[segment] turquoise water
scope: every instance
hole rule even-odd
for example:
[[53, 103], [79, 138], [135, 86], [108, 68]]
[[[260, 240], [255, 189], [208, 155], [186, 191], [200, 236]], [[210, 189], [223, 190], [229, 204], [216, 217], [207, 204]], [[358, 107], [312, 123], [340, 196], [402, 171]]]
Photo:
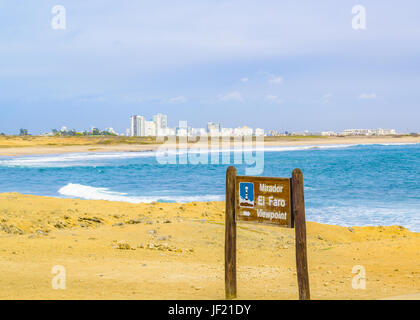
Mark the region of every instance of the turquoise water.
[[[272, 148], [264, 154], [264, 172], [260, 175], [288, 177], [294, 168], [301, 168], [304, 174], [307, 219], [311, 221], [349, 226], [382, 225], [399, 225], [407, 227], [413, 231], [420, 232], [420, 144], [390, 144], [388, 145], [361, 145]], [[225, 172], [228, 165], [216, 164], [200, 165], [184, 164], [163, 165], [158, 163], [153, 152], [99, 153], [56, 155], [11, 157], [0, 157], [0, 192], [13, 192], [60, 197], [72, 197], [86, 199], [100, 199], [133, 202], [171, 201], [182, 202], [224, 200], [225, 184]], [[245, 165], [236, 165], [239, 175], [245, 175]]]

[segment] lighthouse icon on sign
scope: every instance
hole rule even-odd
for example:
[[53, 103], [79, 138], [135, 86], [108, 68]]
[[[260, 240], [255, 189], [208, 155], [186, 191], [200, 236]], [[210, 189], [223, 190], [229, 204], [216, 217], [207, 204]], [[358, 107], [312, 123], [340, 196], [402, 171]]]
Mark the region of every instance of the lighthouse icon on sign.
[[254, 207], [254, 183], [244, 182], [240, 182], [239, 185], [239, 205], [242, 207]]

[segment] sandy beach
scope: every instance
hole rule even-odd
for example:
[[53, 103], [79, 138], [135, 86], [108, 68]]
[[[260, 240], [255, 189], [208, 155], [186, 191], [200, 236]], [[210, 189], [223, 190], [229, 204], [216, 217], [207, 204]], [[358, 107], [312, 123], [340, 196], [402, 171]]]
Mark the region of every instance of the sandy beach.
[[[0, 250], [0, 299], [224, 299], [224, 202], [217, 202], [180, 204], [176, 203], [152, 203], [134, 204], [118, 202], [66, 199], [7, 193], [0, 195], [0, 235], [2, 246]], [[356, 227], [351, 228], [307, 222], [308, 260], [312, 299], [354, 299], [417, 298], [420, 291], [420, 235], [398, 226]], [[238, 299], [298, 299], [295, 263], [294, 230], [270, 226], [238, 224]], [[57, 265], [66, 267], [66, 290], [52, 289], [53, 277], [52, 268]], [[366, 289], [354, 290], [352, 286], [353, 266], [363, 266], [366, 271]]]
[[[151, 151], [157, 149], [162, 143], [156, 143], [155, 139], [150, 138], [132, 137], [41, 137], [33, 136], [20, 137], [16, 136], [12, 137], [8, 136], [4, 137], [0, 137], [0, 156], [13, 156], [37, 154], [51, 154], [74, 153], [97, 152], [132, 152]], [[309, 136], [303, 137], [266, 137], [264, 143], [266, 147], [274, 146], [337, 145], [368, 144], [395, 143], [420, 143], [420, 136], [363, 136], [341, 137], [313, 137]], [[198, 143], [191, 142], [188, 147], [204, 147], [202, 142]], [[176, 148], [176, 144], [167, 144], [168, 148]], [[203, 143], [207, 146], [207, 142]]]

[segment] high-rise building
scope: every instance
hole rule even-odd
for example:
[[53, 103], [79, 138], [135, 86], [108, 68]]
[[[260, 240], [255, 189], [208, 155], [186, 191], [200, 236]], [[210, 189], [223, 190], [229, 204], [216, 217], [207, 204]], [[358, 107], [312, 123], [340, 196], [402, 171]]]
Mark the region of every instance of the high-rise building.
[[155, 123], [156, 131], [156, 136], [163, 136], [167, 135], [166, 128], [167, 130], [167, 115], [165, 115], [160, 113], [158, 114], [153, 116], [153, 122]]
[[237, 136], [252, 136], [253, 134], [253, 129], [246, 126], [242, 126], [244, 127], [239, 127], [234, 129], [234, 135]]
[[256, 128], [255, 131], [255, 136], [265, 136], [265, 134], [264, 129], [258, 128]]
[[207, 130], [209, 133], [212, 132], [220, 132], [221, 128], [221, 124], [220, 123], [208, 122], [207, 125]]
[[137, 124], [136, 117], [138, 116], [131, 116], [130, 119], [130, 136], [136, 136], [137, 130]]
[[221, 125], [220, 123], [208, 122], [207, 125], [207, 131], [210, 137], [211, 136], [219, 136], [221, 133]]
[[154, 121], [150, 120], [145, 122], [145, 132], [144, 136], [156, 136], [156, 125]]
[[221, 134], [219, 135], [226, 137], [233, 136], [234, 134], [234, 129], [232, 128], [221, 128]]
[[190, 130], [192, 128], [188, 127], [187, 121], [179, 121], [179, 124], [177, 128], [176, 129], [176, 135], [179, 136], [189, 136]]
[[153, 116], [153, 120], [147, 121], [144, 116], [135, 115], [130, 117], [131, 122], [131, 126], [130, 130], [131, 136], [167, 136], [167, 115], [162, 114], [158, 114]]
[[143, 116], [133, 115], [135, 116], [131, 116], [130, 121], [131, 119], [131, 136], [145, 136], [145, 119]]

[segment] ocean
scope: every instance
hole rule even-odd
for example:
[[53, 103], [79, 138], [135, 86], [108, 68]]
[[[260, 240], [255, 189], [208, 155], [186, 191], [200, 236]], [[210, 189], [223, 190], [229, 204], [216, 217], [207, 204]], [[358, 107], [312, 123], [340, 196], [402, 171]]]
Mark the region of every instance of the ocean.
[[[300, 168], [304, 175], [307, 220], [344, 226], [395, 225], [403, 226], [420, 233], [420, 144], [376, 144], [374, 145], [343, 145], [287, 147], [271, 147], [265, 151], [263, 176], [290, 177], [293, 168]], [[59, 155], [0, 157], [0, 192], [10, 192], [67, 198], [96, 199], [137, 203], [144, 202], [168, 202], [223, 201], [225, 192], [225, 173], [228, 165], [220, 164], [159, 164], [154, 152], [122, 152], [118, 153], [79, 153]], [[246, 164], [235, 165], [238, 170], [238, 175], [245, 175]]]

